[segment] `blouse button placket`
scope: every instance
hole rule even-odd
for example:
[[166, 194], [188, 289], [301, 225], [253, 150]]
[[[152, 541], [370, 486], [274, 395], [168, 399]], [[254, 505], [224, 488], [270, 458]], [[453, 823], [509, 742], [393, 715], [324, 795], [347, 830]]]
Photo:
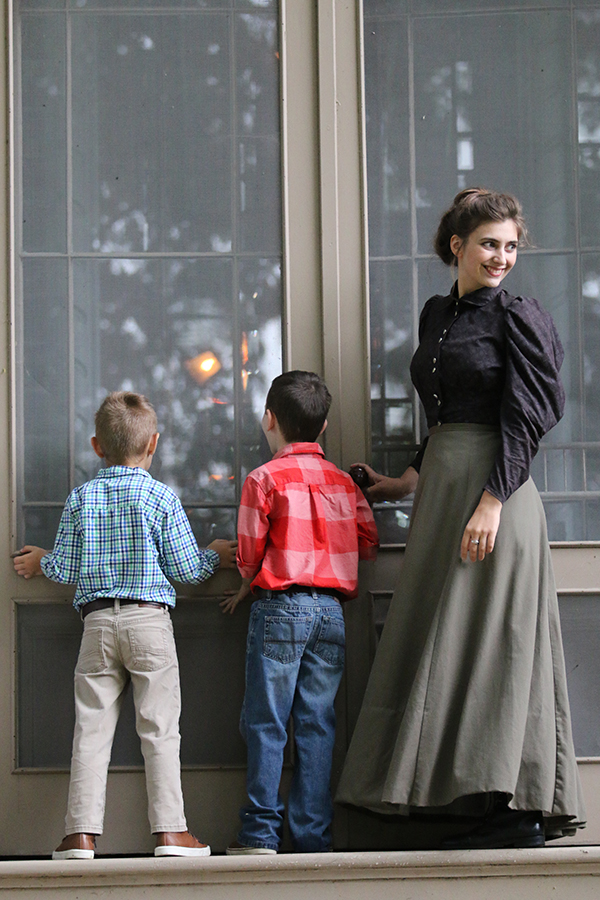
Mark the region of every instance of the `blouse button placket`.
[[[433, 396], [436, 402], [438, 409], [438, 413], [442, 403], [441, 399], [437, 393], [433, 393]], [[444, 328], [441, 336], [438, 340], [438, 344], [442, 344], [446, 335], [447, 335], [448, 329]], [[436, 374], [437, 357], [433, 357], [432, 360], [433, 367], [432, 370], [432, 374]], [[459, 315], [458, 314], [458, 300], [456, 306], [455, 316]], [[436, 425], [440, 426], [443, 424], [439, 418]]]

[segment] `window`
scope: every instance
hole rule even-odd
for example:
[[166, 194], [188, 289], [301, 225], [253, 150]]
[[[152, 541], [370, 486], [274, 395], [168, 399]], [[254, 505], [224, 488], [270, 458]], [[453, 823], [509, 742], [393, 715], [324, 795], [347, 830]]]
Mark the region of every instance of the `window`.
[[[15, 274], [19, 541], [51, 547], [67, 492], [94, 475], [100, 463], [90, 447], [94, 412], [108, 390], [132, 389], [146, 394], [157, 410], [161, 437], [151, 473], [179, 493], [201, 546], [217, 537], [234, 538], [239, 495], [245, 474], [270, 455], [260, 427], [267, 387], [282, 368], [281, 227], [278, 8], [277, 0], [24, 0], [15, 4], [16, 170]], [[173, 616], [183, 677], [182, 760], [186, 766], [243, 766], [246, 751], [237, 729], [242, 695], [246, 615], [227, 621], [216, 603], [180, 603]], [[72, 674], [82, 624], [60, 603], [16, 603], [18, 768], [68, 768], [72, 729]], [[138, 765], [141, 761], [133, 726], [133, 706], [128, 700], [113, 754], [114, 765]], [[60, 711], [59, 739], [48, 725], [49, 709]]]
[[260, 426], [267, 386], [281, 370], [281, 248], [278, 29], [276, 0], [156, 0], [110, 3], [105, 0], [22, 0], [16, 19], [19, 179], [16, 248], [20, 445], [19, 496], [22, 513], [20, 540], [51, 546], [62, 506], [70, 488], [94, 476], [99, 463], [90, 446], [94, 411], [109, 390], [130, 389], [145, 393], [157, 408], [161, 438], [152, 474], [175, 489], [187, 509], [200, 544], [235, 535], [235, 512], [244, 475], [264, 459]]
[[[395, 476], [408, 465], [423, 432], [424, 422], [409, 378], [408, 365], [416, 344], [419, 311], [429, 296], [451, 288], [451, 275], [432, 253], [431, 240], [440, 216], [458, 190], [468, 185], [483, 185], [515, 193], [522, 201], [535, 246], [521, 253], [517, 268], [506, 278], [506, 289], [538, 298], [553, 315], [567, 353], [562, 372], [568, 399], [565, 417], [543, 442], [532, 471], [544, 501], [552, 541], [599, 540], [600, 536], [600, 404], [597, 351], [600, 334], [600, 149], [600, 4], [553, 2], [551, 8], [534, 0], [503, 4], [465, 0], [450, 4], [432, 0], [415, 0], [410, 4], [380, 0], [364, 0], [371, 303], [373, 461], [376, 468]], [[406, 539], [402, 506], [379, 511], [383, 539], [395, 542]]]

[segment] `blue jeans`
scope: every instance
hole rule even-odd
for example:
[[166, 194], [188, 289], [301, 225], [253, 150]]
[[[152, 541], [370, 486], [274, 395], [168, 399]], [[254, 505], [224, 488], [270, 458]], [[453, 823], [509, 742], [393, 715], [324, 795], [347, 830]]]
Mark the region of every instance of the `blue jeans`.
[[331, 849], [330, 828], [333, 810], [330, 781], [335, 731], [334, 701], [343, 672], [345, 647], [345, 626], [341, 607], [335, 597], [307, 589], [305, 593], [265, 592], [264, 598], [254, 602], [249, 623], [246, 660], [246, 690], [240, 725], [248, 750], [247, 790], [249, 803], [240, 812], [242, 824], [238, 839], [242, 845], [279, 850], [282, 836], [284, 806], [279, 791], [289, 719], [293, 721], [296, 756], [288, 803], [288, 822], [294, 849], [298, 852], [319, 852]]

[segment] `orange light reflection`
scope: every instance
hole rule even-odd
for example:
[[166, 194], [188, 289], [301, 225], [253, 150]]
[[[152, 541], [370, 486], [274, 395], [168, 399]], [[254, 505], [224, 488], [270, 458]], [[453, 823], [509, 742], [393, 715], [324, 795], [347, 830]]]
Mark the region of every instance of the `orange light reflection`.
[[200, 384], [204, 383], [216, 374], [221, 368], [221, 364], [215, 355], [212, 351], [207, 351], [191, 359], [185, 361], [185, 366], [190, 375]]

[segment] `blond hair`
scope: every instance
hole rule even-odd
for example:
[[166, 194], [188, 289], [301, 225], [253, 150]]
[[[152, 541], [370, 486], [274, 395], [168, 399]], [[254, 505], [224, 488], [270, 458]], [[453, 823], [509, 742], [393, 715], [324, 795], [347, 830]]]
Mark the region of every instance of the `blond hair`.
[[118, 465], [141, 458], [144, 454], [151, 438], [157, 431], [157, 418], [153, 406], [143, 395], [127, 391], [111, 392], [104, 400], [95, 415], [96, 438], [108, 462]]

